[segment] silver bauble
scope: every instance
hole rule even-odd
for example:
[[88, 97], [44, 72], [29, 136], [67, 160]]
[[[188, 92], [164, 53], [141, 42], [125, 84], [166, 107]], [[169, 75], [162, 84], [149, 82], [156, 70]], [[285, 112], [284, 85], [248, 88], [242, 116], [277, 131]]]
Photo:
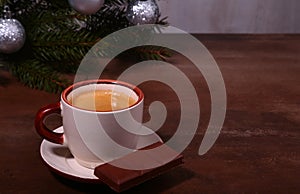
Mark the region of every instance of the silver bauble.
[[0, 53], [10, 54], [15, 52], [22, 48], [25, 42], [25, 38], [26, 38], [24, 27], [22, 25], [18, 20], [14, 19], [0, 19]]
[[104, 0], [68, 0], [70, 6], [78, 12], [82, 14], [90, 15], [95, 13], [103, 6], [104, 2]]
[[159, 7], [156, 2], [155, 0], [133, 0], [135, 1], [131, 1], [128, 5], [126, 13], [126, 17], [130, 23], [135, 24], [133, 25], [146, 24], [153, 24], [158, 20], [159, 14]]

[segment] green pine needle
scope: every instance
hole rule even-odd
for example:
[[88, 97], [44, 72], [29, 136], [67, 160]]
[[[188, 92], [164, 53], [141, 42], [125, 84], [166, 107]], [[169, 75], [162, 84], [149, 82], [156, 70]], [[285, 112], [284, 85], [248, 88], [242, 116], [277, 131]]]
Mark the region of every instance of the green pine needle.
[[38, 61], [33, 60], [29, 60], [21, 64], [15, 64], [10, 66], [10, 69], [13, 75], [14, 75], [23, 83], [31, 88], [35, 89], [44, 90], [48, 92], [55, 93], [59, 93], [68, 86], [71, 84], [70, 80], [64, 79], [62, 75], [58, 72], [55, 71], [47, 66], [43, 64]]
[[[69, 80], [63, 78], [65, 74], [74, 74], [76, 71], [80, 62], [92, 46], [108, 34], [124, 28], [130, 25], [125, 16], [125, 11], [129, 0], [105, 0], [105, 4], [96, 14], [90, 15], [82, 15], [72, 9], [67, 0], [41, 0], [37, 1], [19, 0], [0, 0], [0, 18], [4, 17], [2, 12], [4, 5], [9, 5], [13, 17], [19, 20], [25, 28], [26, 34], [26, 42], [23, 48], [18, 53], [7, 56], [10, 57], [8, 66], [12, 73], [23, 83], [32, 88], [56, 93], [61, 91], [70, 84]], [[164, 60], [171, 55], [168, 49], [152, 46], [142, 47], [134, 49], [132, 54], [146, 60]], [[110, 49], [105, 49], [98, 55], [103, 56], [110, 56]], [[158, 20], [158, 24], [167, 24], [166, 17]], [[129, 35], [130, 37], [133, 41], [136, 37], [133, 35]], [[117, 45], [111, 45], [107, 48], [112, 48]]]

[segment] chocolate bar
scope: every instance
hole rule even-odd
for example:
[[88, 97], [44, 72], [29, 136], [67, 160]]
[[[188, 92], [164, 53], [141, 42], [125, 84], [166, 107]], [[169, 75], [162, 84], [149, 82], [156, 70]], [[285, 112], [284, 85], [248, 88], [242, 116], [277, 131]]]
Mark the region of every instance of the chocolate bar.
[[[172, 149], [166, 145], [160, 142], [148, 146], [141, 150], [129, 154], [123, 157], [108, 163], [99, 166], [95, 168], [94, 174], [104, 183], [111, 187], [114, 191], [119, 192], [129, 189], [161, 174], [183, 163], [183, 156]], [[144, 170], [135, 170], [137, 166], [141, 166], [142, 165], [148, 166], [151, 165], [156, 167]], [[170, 157], [174, 157], [174, 158], [170, 160]], [[142, 152], [147, 149], [147, 152]]]

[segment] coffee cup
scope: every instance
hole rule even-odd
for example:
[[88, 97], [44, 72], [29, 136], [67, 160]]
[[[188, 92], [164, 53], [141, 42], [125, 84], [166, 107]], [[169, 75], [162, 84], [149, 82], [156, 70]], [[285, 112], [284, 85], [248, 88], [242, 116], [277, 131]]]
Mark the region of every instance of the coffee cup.
[[[116, 80], [100, 80], [89, 80], [76, 83], [67, 88], [62, 92], [60, 102], [48, 105], [42, 108], [37, 112], [35, 120], [35, 127], [39, 135], [52, 143], [61, 144], [66, 144], [74, 157], [79, 164], [85, 167], [94, 168], [99, 165], [116, 159], [128, 154], [138, 149], [142, 146], [146, 146], [149, 142], [145, 141], [141, 143], [141, 136], [134, 132], [140, 130], [142, 125], [144, 94], [138, 87], [128, 83]], [[49, 129], [44, 122], [46, 118], [55, 113], [59, 113], [62, 117], [63, 133], [58, 133]]]

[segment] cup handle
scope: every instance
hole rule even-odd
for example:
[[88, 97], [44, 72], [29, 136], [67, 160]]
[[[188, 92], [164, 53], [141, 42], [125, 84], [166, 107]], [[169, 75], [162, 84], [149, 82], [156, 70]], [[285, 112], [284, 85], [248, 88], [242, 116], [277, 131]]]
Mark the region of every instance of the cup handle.
[[48, 105], [40, 109], [37, 113], [35, 119], [35, 127], [37, 132], [40, 136], [53, 143], [59, 144], [63, 144], [64, 142], [64, 140], [63, 133], [57, 133], [49, 129], [44, 123], [45, 118], [50, 115], [56, 113], [61, 114], [60, 102], [57, 103]]

